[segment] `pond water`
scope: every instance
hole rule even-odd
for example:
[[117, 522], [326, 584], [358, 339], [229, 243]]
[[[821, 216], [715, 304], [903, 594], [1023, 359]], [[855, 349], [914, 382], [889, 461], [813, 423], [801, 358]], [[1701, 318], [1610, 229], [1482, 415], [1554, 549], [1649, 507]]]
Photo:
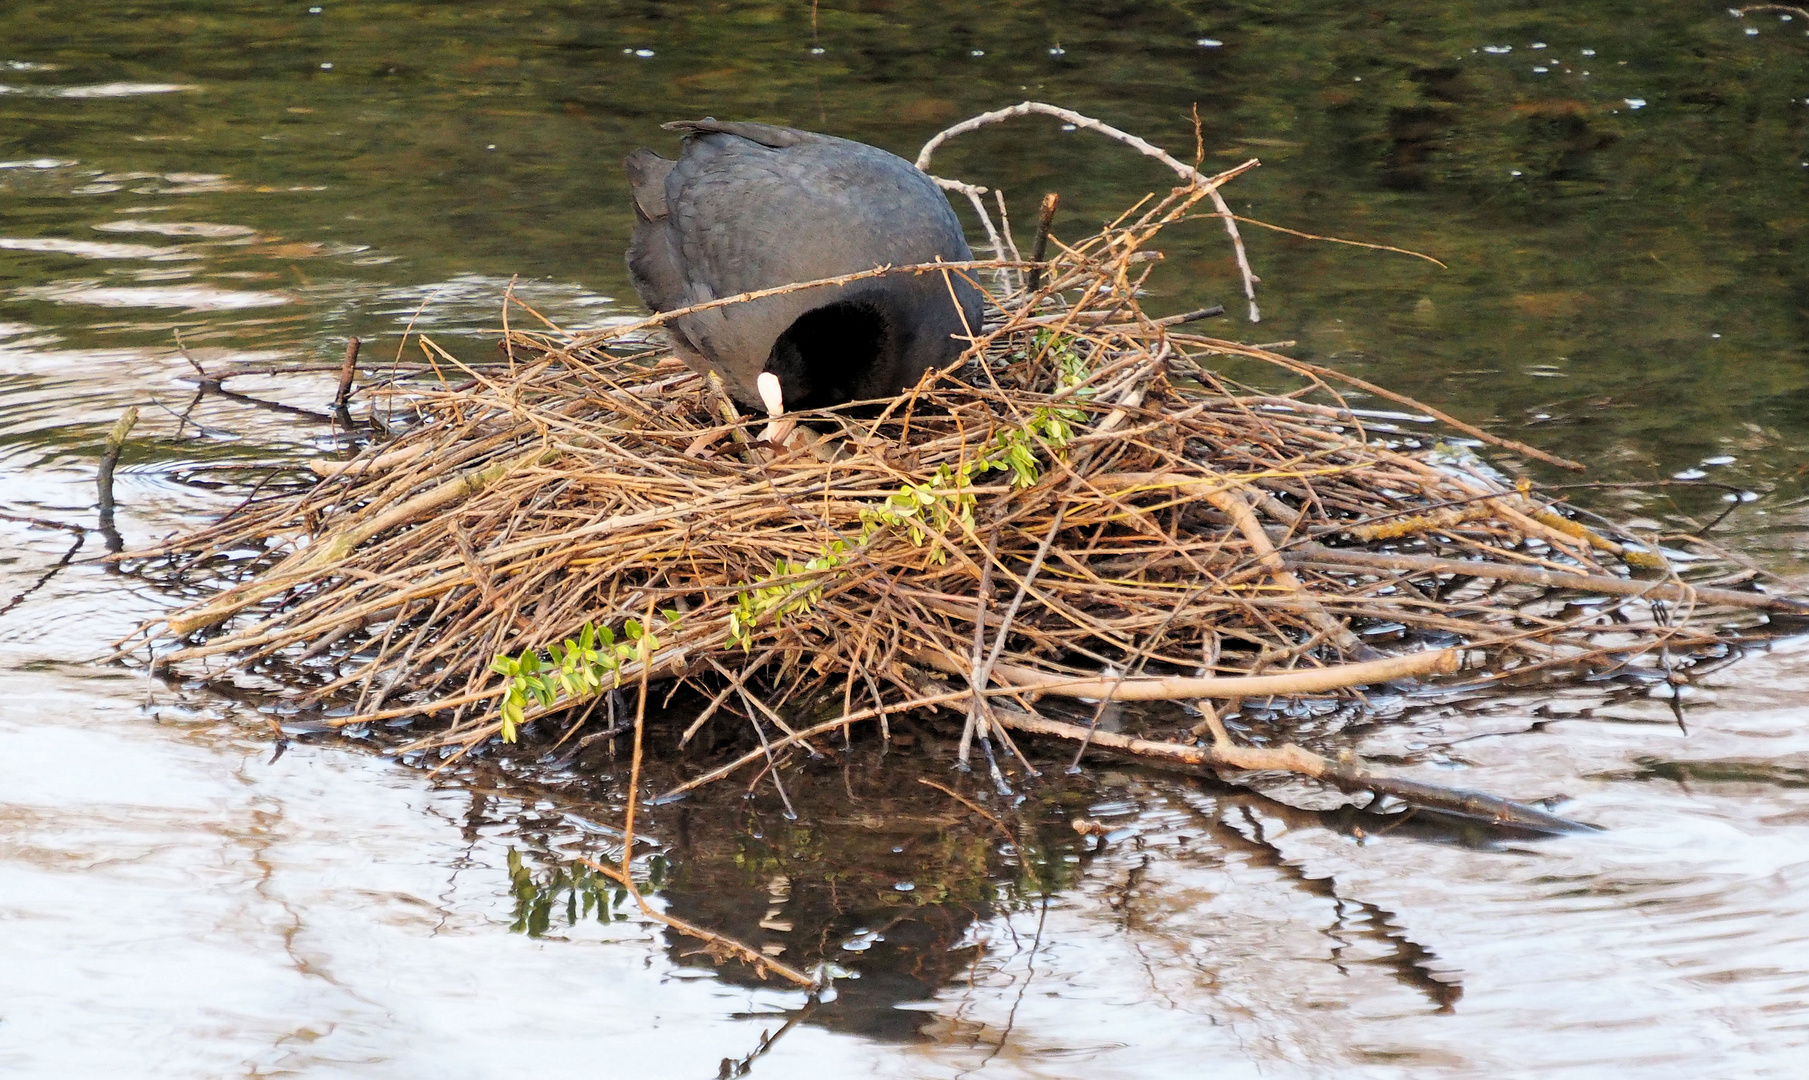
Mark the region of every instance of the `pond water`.
[[[93, 479], [101, 436], [128, 404], [142, 408], [117, 480], [122, 541], [142, 545], [231, 505], [211, 468], [333, 448], [326, 426], [217, 393], [195, 401], [195, 361], [336, 362], [349, 334], [389, 357], [410, 321], [457, 353], [491, 349], [505, 287], [568, 329], [635, 313], [620, 255], [632, 220], [618, 163], [636, 145], [673, 146], [659, 122], [705, 114], [789, 123], [860, 138], [908, 155], [948, 122], [1030, 97], [1073, 107], [1191, 157], [1196, 103], [1207, 166], [1264, 161], [1229, 190], [1238, 213], [1291, 228], [1424, 251], [1449, 266], [1246, 227], [1264, 320], [1247, 322], [1223, 234], [1208, 220], [1170, 232], [1147, 306], [1160, 314], [1223, 301], [1223, 335], [1274, 342], [1592, 465], [1589, 482], [1712, 479], [1725, 487], [1596, 488], [1578, 500], [1667, 529], [1706, 525], [1760, 569], [1802, 581], [1809, 550], [1809, 11], [1636, 5], [1039, 5], [795, 3], [446, 5], [403, 3], [75, 5], [19, 0], [0, 10], [0, 942], [0, 1068], [10, 1076], [711, 1075], [1040, 1076], [1801, 1076], [1809, 1034], [1809, 641], [1787, 638], [1718, 669], [1674, 703], [1631, 686], [1571, 686], [1422, 708], [1334, 733], [1332, 744], [1449, 783], [1561, 805], [1606, 831], [1546, 840], [1476, 835], [1453, 823], [1380, 821], [1099, 763], [1083, 778], [1052, 774], [1016, 809], [1036, 883], [998, 835], [937, 793], [898, 780], [874, 747], [786, 773], [800, 818], [737, 786], [652, 811], [644, 855], [670, 911], [846, 973], [829, 1002], [748, 981], [565, 875], [573, 856], [603, 850], [620, 810], [620, 763], [595, 755], [552, 767], [491, 755], [431, 777], [357, 744], [292, 729], [281, 753], [256, 703], [92, 662], [169, 599], [102, 564]], [[1148, 160], [1050, 121], [1025, 120], [953, 141], [937, 171], [1004, 189], [1022, 225], [1045, 190], [1064, 195], [1058, 234], [1077, 237], [1168, 179]], [[328, 375], [235, 379], [227, 389], [317, 410], [333, 393]], [[1075, 816], [1112, 828], [1101, 845], [1068, 829]]]

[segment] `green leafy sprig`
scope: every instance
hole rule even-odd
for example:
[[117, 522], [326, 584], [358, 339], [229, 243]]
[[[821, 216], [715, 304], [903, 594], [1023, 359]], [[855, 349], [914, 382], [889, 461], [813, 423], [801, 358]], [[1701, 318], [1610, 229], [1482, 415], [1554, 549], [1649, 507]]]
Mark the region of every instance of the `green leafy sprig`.
[[728, 625], [729, 641], [751, 649], [752, 629], [762, 618], [769, 616], [781, 621], [785, 615], [799, 615], [809, 612], [820, 600], [827, 582], [820, 580], [808, 585], [788, 583], [787, 579], [838, 569], [849, 560], [849, 544], [838, 540], [824, 546], [818, 556], [802, 563], [792, 562], [782, 558], [776, 559], [773, 574], [738, 594], [735, 607], [730, 611]]

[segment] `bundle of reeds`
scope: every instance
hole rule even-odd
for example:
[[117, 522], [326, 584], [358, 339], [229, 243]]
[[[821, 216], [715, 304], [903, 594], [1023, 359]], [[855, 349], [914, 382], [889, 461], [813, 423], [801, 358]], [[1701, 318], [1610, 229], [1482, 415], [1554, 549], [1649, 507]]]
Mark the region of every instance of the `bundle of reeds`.
[[[1497, 816], [1538, 819], [1530, 808], [1448, 797], [1289, 746], [1242, 746], [1219, 725], [1211, 702], [1274, 695], [1321, 695], [1470, 668], [1472, 680], [1532, 671], [1662, 665], [1674, 678], [1719, 641], [1701, 608], [1793, 609], [1781, 596], [1693, 585], [1676, 576], [1656, 543], [1601, 524], [1590, 528], [1528, 484], [1503, 480], [1468, 448], [1497, 439], [1383, 390], [1268, 350], [1198, 334], [1193, 317], [1151, 318], [1137, 302], [1159, 230], [1185, 218], [1224, 178], [1196, 179], [1049, 257], [956, 264], [874, 271], [992, 276], [995, 310], [959, 367], [931, 374], [899, 400], [798, 416], [796, 430], [740, 414], [721, 388], [661, 353], [623, 349], [661, 318], [599, 334], [509, 331], [507, 365], [468, 366], [424, 336], [419, 344], [441, 378], [364, 390], [405, 395], [416, 421], [297, 490], [253, 498], [211, 526], [134, 559], [140, 570], [208, 593], [147, 633], [182, 639], [157, 660], [215, 674], [260, 671], [338, 724], [421, 717], [420, 746], [470, 747], [539, 720], [569, 733], [613, 722], [612, 688], [656, 678], [693, 680], [709, 702], [689, 733], [724, 708], [746, 716], [760, 745], [690, 787], [850, 724], [935, 705], [967, 712], [961, 752], [977, 740], [996, 774], [1013, 766], [1012, 731], [1077, 739], [1114, 751], [1209, 768], [1293, 770], [1332, 783]], [[1132, 738], [1038, 712], [1046, 695], [1102, 701], [1184, 700], [1201, 719], [1169, 740]], [[1404, 443], [1347, 406], [1339, 379], [1441, 421], [1461, 437]], [[1214, 371], [1229, 356], [1269, 366], [1265, 389], [1231, 382]]]

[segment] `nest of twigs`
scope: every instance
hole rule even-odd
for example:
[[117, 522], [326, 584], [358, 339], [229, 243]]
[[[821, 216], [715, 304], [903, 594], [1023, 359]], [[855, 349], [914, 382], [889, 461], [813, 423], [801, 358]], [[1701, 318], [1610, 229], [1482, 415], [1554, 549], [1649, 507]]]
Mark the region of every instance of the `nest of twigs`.
[[[470, 367], [422, 338], [441, 379], [366, 387], [373, 404], [403, 395], [415, 422], [343, 463], [317, 463], [318, 482], [247, 502], [212, 526], [142, 556], [139, 569], [206, 594], [151, 633], [182, 639], [157, 659], [214, 675], [257, 671], [338, 725], [404, 717], [420, 720], [418, 747], [469, 748], [537, 721], [569, 736], [622, 722], [610, 690], [668, 678], [696, 682], [708, 706], [746, 716], [759, 745], [697, 784], [848, 726], [934, 705], [967, 713], [961, 752], [976, 744], [998, 774], [1018, 760], [1012, 734], [1052, 735], [1191, 767], [1292, 770], [1340, 786], [1537, 823], [1538, 810], [1420, 787], [1287, 746], [1239, 744], [1217, 721], [1213, 702], [1273, 695], [1335, 695], [1467, 669], [1471, 681], [1555, 668], [1582, 672], [1644, 667], [1674, 679], [1721, 645], [1706, 608], [1787, 609], [1790, 600], [1683, 582], [1652, 543], [1578, 517], [1528, 485], [1503, 479], [1470, 450], [1488, 437], [1394, 394], [1357, 384], [1452, 425], [1453, 441], [1407, 437], [1348, 408], [1337, 373], [1198, 332], [1197, 320], [1150, 317], [1136, 301], [1154, 237], [1210, 193], [1194, 182], [1037, 263], [1009, 260], [892, 272], [966, 273], [989, 285], [995, 308], [964, 361], [892, 401], [804, 415], [789, 441], [762, 441], [768, 418], [742, 416], [716, 386], [660, 352], [627, 348], [646, 324], [595, 335], [511, 331], [507, 366]], [[1131, 737], [1048, 716], [1047, 698], [1185, 702], [1199, 722], [1166, 739]], [[1230, 382], [1215, 372], [1229, 356], [1269, 366], [1264, 389]]]

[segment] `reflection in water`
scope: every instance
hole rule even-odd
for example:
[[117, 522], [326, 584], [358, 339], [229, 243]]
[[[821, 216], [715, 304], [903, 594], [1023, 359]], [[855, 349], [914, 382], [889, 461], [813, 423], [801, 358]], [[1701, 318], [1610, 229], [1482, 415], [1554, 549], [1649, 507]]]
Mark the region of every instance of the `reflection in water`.
[[[133, 12], [22, 0], [0, 17], [0, 793], [0, 915], [11, 927], [0, 978], [0, 1065], [11, 1075], [500, 1075], [528, 1058], [549, 1075], [589, 1075], [600, 1061], [653, 1075], [1075, 1076], [1289, 1075], [1794, 1076], [1809, 1012], [1809, 818], [1803, 642], [1767, 646], [1686, 690], [1630, 682], [1510, 687], [1484, 700], [1374, 701], [1376, 712], [1244, 705], [1244, 734], [1305, 727], [1320, 742], [1487, 790], [1554, 799], [1607, 833], [1533, 841], [1457, 821], [1299, 808], [1286, 785], [1260, 795], [1089, 762], [1087, 778], [1052, 777], [1016, 805], [988, 801], [1025, 850], [946, 797], [905, 780], [899, 757], [943, 754], [937, 725], [900, 726], [890, 759], [868, 744], [783, 771], [801, 818], [788, 822], [765, 786], [712, 788], [652, 816], [634, 863], [671, 911], [802, 964], [844, 972], [824, 1002], [754, 982], [633, 917], [573, 859], [618, 857], [621, 768], [601, 742], [563, 763], [495, 755], [428, 778], [283, 719], [290, 750], [276, 758], [254, 686], [236, 703], [82, 664], [168, 600], [93, 563], [94, 467], [103, 433], [128, 404], [143, 409], [116, 480], [122, 534], [137, 545], [228, 507], [281, 463], [334, 448], [326, 414], [345, 337], [360, 335], [371, 364], [415, 360], [408, 324], [464, 356], [490, 350], [504, 291], [568, 330], [632, 317], [620, 254], [631, 220], [616, 162], [675, 116], [734, 115], [825, 129], [908, 153], [948, 121], [1030, 96], [1068, 104], [1185, 152], [1198, 102], [1208, 164], [1261, 156], [1239, 213], [1438, 254], [1452, 270], [1250, 230], [1267, 320], [1224, 332], [1277, 341], [1592, 465], [1601, 482], [1701, 474], [1728, 487], [1600, 488], [1577, 497], [1658, 532], [1713, 526], [1766, 571], [1800, 573], [1809, 541], [1809, 356], [1803, 348], [1809, 102], [1799, 24], [1705, 9], [1463, 11], [1426, 3], [1296, 14], [1247, 8], [746, 4], [731, 8], [554, 3], [509, 20], [454, 5], [191, 5]], [[1169, 179], [1081, 133], [1025, 123], [951, 143], [938, 167], [1005, 190], [1022, 223], [1043, 191], [1060, 190], [1073, 234]], [[1177, 312], [1236, 296], [1220, 242], [1205, 225], [1172, 238], [1147, 303]], [[317, 364], [319, 373], [241, 376], [204, 395], [176, 337], [207, 372]]]
[[179, 308], [191, 311], [220, 310], [273, 306], [289, 303], [291, 298], [279, 294], [238, 290], [226, 290], [204, 285], [170, 286], [110, 286], [94, 281], [64, 281], [53, 286], [20, 288], [15, 295], [22, 299], [41, 299], [59, 302], [122, 308]]
[[[1396, 914], [1364, 900], [1347, 898], [1339, 894], [1335, 876], [1309, 876], [1266, 839], [1263, 820], [1249, 807], [1243, 807], [1237, 821], [1219, 821], [1230, 829], [1211, 833], [1228, 847], [1235, 849], [1234, 835], [1252, 848], [1252, 861], [1287, 875], [1300, 890], [1334, 901], [1335, 920], [1324, 931], [1332, 945], [1328, 958], [1342, 970], [1346, 952], [1362, 956], [1362, 942], [1353, 943], [1349, 938], [1363, 938], [1385, 950], [1382, 956], [1362, 957], [1363, 961], [1385, 967], [1404, 984], [1424, 994], [1438, 1012], [1449, 1013], [1462, 996], [1462, 985], [1456, 973], [1438, 970], [1434, 952], [1411, 938]], [[1368, 831], [1388, 836], [1400, 822], [1375, 814]], [[1437, 837], [1444, 831], [1435, 823], [1420, 839]], [[1366, 832], [1361, 824], [1351, 824], [1350, 829], [1361, 836]]]
[[95, 259], [148, 259], [164, 255], [169, 249], [156, 246], [49, 238], [14, 238], [0, 237], [0, 249], [25, 251], [54, 252]]
[[[113, 98], [146, 94], [159, 94], [199, 89], [192, 85], [157, 83], [112, 82], [98, 85], [78, 86], [12, 86], [0, 85], [0, 94], [13, 94], [72, 99], [95, 98]], [[47, 67], [39, 67], [38, 70], [52, 70]]]
[[[126, 220], [100, 222], [92, 227], [98, 232], [147, 233], [176, 237], [198, 237], [221, 238], [251, 236], [257, 234], [255, 229], [240, 225], [194, 222], [169, 222]], [[207, 177], [208, 181], [221, 177]], [[155, 174], [147, 174], [151, 178], [155, 178]], [[140, 178], [135, 173], [132, 178]]]
[[[536, 879], [516, 849], [512, 846], [507, 853], [508, 874], [515, 905], [511, 930], [533, 937], [543, 936], [551, 926], [555, 913], [563, 915], [566, 927], [575, 927], [581, 919], [593, 918], [602, 923], [630, 918], [623, 906], [627, 899], [627, 891], [581, 864], [568, 867], [554, 865], [544, 877]], [[658, 888], [656, 880], [649, 880], [649, 888]]]
[[[1042, 964], [1048, 992], [1063, 996], [1092, 985], [1100, 970], [1087, 954], [1103, 932], [1133, 950], [1102, 949], [1119, 975], [1144, 979], [1154, 999], [1237, 1029], [1241, 1018], [1280, 1046], [1299, 1036], [1283, 1018], [1255, 1019], [1262, 1010], [1284, 1008], [1274, 995], [1306, 991], [1337, 1001], [1389, 1002], [1387, 1016], [1462, 1014], [1468, 982], [1487, 973], [1465, 970], [1420, 923], [1447, 881], [1434, 873], [1405, 888], [1352, 880], [1299, 849], [1301, 837], [1340, 838], [1374, 854], [1370, 878], [1410, 841], [1495, 860], [1541, 858], [1531, 836], [1442, 815], [1300, 810], [1249, 792], [1113, 772], [1044, 785], [1017, 802], [1010, 819], [1026, 843], [1022, 853], [953, 802], [926, 804], [912, 770], [858, 745], [842, 761], [789, 766], [784, 780], [799, 820], [788, 820], [774, 796], [749, 801], [725, 785], [704, 789], [687, 802], [648, 809], [663, 852], [648, 865], [650, 883], [669, 913], [724, 932], [806, 971], [828, 964], [836, 993], [807, 1005], [808, 1023], [887, 1040], [966, 1044], [991, 1055], [1010, 1045], [1011, 1020], [950, 1024], [1003, 987], [1019, 993], [1035, 971], [1034, 951], [1051, 949], [1063, 962]], [[547, 847], [553, 864], [525, 891], [526, 871], [516, 870], [518, 913], [565, 910], [568, 923], [584, 917], [579, 885]], [[522, 766], [499, 762], [521, 788], [515, 798], [552, 812], [558, 801], [596, 795], [595, 776], [621, 772], [599, 758], [551, 787]], [[696, 941], [668, 933], [667, 954], [680, 968], [718, 969]], [[1103, 821], [1103, 837], [1084, 837], [1069, 826], [1077, 816]], [[746, 970], [729, 964], [720, 977], [757, 986]], [[1191, 970], [1204, 977], [1184, 990], [1174, 982]], [[1406, 990], [1417, 1007], [1385, 990], [1389, 981]], [[1045, 941], [1051, 915], [1067, 928]], [[922, 735], [953, 745], [955, 730]], [[715, 756], [684, 765], [698, 771], [716, 762]]]

